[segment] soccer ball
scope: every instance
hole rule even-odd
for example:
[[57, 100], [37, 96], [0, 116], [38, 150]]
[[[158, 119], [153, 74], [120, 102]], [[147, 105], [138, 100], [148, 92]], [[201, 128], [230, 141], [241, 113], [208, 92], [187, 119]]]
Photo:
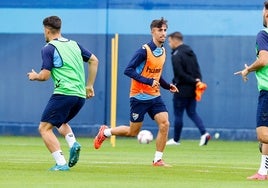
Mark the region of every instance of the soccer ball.
[[149, 144], [153, 139], [153, 135], [150, 131], [146, 130], [142, 130], [142, 132], [141, 130], [137, 136], [138, 142], [141, 144]]

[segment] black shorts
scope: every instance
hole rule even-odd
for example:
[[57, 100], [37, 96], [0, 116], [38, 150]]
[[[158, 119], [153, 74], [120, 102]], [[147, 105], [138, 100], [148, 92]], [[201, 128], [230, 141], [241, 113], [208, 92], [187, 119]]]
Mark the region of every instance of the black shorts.
[[166, 106], [165, 105], [160, 96], [153, 99], [147, 100], [139, 100], [133, 97], [130, 98], [130, 121], [133, 122], [142, 122], [144, 119], [145, 114], [148, 113], [152, 120], [153, 118], [154, 120], [154, 116], [159, 113], [162, 112], [167, 112]]
[[259, 96], [258, 100], [257, 115], [256, 119], [257, 121], [257, 127], [263, 126], [267, 126], [268, 128], [268, 91], [261, 90]]
[[85, 99], [80, 97], [74, 96], [70, 96], [57, 94], [53, 94], [48, 102], [48, 103], [43, 113], [41, 120], [41, 122], [46, 122], [50, 123], [54, 126], [58, 127], [59, 128], [63, 123], [67, 123], [68, 122], [74, 117], [75, 117], [85, 103]]

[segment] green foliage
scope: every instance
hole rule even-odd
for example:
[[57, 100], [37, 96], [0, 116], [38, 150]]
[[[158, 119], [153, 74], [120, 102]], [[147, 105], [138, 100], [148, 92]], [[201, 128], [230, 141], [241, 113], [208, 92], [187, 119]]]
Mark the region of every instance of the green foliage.
[[[259, 166], [260, 156], [257, 142], [235, 142], [211, 141], [208, 146], [198, 147], [198, 141], [183, 141], [180, 146], [167, 146], [164, 156], [164, 160], [173, 166], [172, 168], [154, 167], [151, 166], [155, 148], [154, 143], [146, 144], [139, 144], [136, 139], [117, 139], [116, 147], [112, 148], [108, 140], [100, 150], [94, 150], [93, 147], [92, 139], [78, 138], [82, 146], [80, 160], [76, 166], [72, 168], [70, 172], [49, 172], [48, 169], [54, 165], [54, 161], [39, 137], [0, 137], [0, 159], [1, 163], [0, 172], [0, 187], [14, 187], [18, 188], [25, 187], [29, 188], [50, 187], [78, 188], [82, 187], [103, 188], [159, 188], [236, 188], [240, 187], [243, 188], [268, 187], [268, 181], [247, 181], [246, 177], [255, 173]], [[67, 160], [69, 156], [67, 145], [63, 139], [60, 139], [64, 153]]]

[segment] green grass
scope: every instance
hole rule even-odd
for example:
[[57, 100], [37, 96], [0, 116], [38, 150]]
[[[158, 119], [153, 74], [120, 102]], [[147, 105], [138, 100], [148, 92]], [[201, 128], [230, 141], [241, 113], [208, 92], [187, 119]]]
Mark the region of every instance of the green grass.
[[[93, 150], [92, 139], [78, 138], [78, 140], [82, 145], [82, 149], [79, 163], [68, 172], [49, 172], [48, 170], [54, 163], [52, 157], [47, 150], [40, 137], [0, 137], [0, 159], [1, 163], [0, 170], [0, 187], [32, 187], [36, 188], [41, 187], [61, 187], [65, 188], [69, 187], [76, 188], [84, 187], [101, 188], [111, 188], [115, 187], [132, 188], [192, 188], [244, 188], [267, 187], [268, 181], [250, 181], [246, 180], [247, 176], [255, 173], [259, 165], [260, 156], [258, 150], [256, 142], [234, 142], [212, 141], [205, 147], [198, 147], [198, 141], [183, 141], [181, 146], [171, 146], [166, 148], [164, 157], [165, 161], [173, 166], [172, 168], [151, 167], [151, 163], [154, 153], [154, 143], [143, 145], [137, 143], [136, 139], [117, 139], [116, 147], [113, 149], [108, 141], [104, 143], [103, 147], [99, 150]], [[66, 157], [68, 160], [68, 149], [64, 140], [60, 139]]]

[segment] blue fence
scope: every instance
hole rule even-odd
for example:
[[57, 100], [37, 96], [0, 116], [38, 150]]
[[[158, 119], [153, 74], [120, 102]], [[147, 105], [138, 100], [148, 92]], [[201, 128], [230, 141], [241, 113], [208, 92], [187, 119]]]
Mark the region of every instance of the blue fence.
[[[258, 93], [254, 74], [250, 75], [248, 83], [244, 84], [239, 77], [235, 77], [232, 73], [242, 68], [244, 63], [252, 63], [255, 58], [255, 35], [261, 28], [262, 19], [261, 12], [263, 1], [245, 1], [220, 2], [211, 0], [207, 1], [189, 1], [182, 3], [174, 1], [135, 1], [135, 4], [131, 1], [81, 1], [75, 4], [71, 1], [60, 2], [54, 1], [29, 1], [22, 4], [17, 0], [10, 2], [1, 0], [0, 7], [0, 14], [5, 16], [0, 17], [3, 27], [0, 28], [0, 57], [3, 66], [0, 72], [0, 135], [37, 135], [37, 128], [41, 114], [53, 90], [51, 81], [41, 83], [28, 81], [26, 73], [32, 69], [39, 70], [41, 65], [40, 49], [45, 45], [42, 30], [42, 18], [54, 14], [61, 16], [63, 20], [63, 36], [76, 40], [82, 45], [90, 49], [100, 59], [100, 66], [95, 87], [96, 97], [88, 101], [79, 114], [71, 123], [76, 133], [81, 136], [93, 136], [100, 124], [109, 123], [110, 105], [110, 40], [114, 33], [119, 32], [119, 54], [118, 107], [117, 120], [118, 124], [128, 124], [129, 114], [129, 101], [128, 97], [130, 79], [123, 75], [123, 71], [135, 50], [150, 39], [149, 26], [151, 20], [163, 16], [169, 20], [169, 32], [180, 30], [185, 34], [185, 43], [189, 44], [197, 54], [205, 82], [209, 85], [202, 101], [198, 105], [198, 110], [206, 125], [212, 133], [220, 132], [223, 139], [231, 139], [254, 140], [256, 136], [254, 131], [257, 100]], [[182, 138], [199, 138], [198, 132], [190, 120], [185, 116], [185, 127]], [[173, 112], [172, 105], [172, 94], [163, 90], [162, 95], [170, 113], [171, 129], [172, 133]], [[164, 74], [166, 80], [171, 81], [172, 73], [169, 48], [165, 43], [168, 54]], [[147, 117], [144, 123], [144, 128], [149, 129], [156, 133], [156, 125]]]

